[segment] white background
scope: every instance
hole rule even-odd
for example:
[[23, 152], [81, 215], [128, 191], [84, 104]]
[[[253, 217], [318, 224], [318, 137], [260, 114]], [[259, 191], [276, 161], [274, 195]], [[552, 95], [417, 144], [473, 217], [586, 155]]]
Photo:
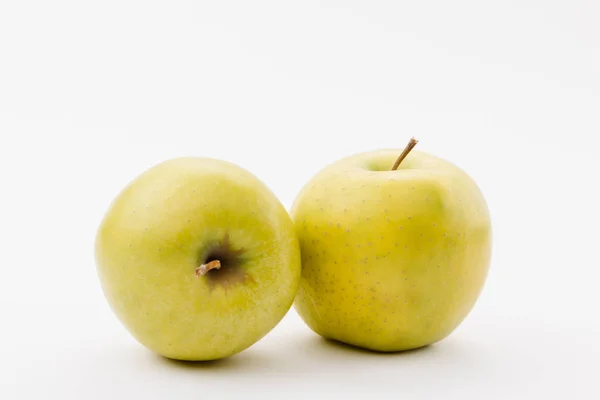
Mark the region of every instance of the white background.
[[[320, 1], [66, 1], [1, 0], [0, 9], [0, 399], [172, 399], [272, 397], [356, 398], [459, 399], [600, 399], [599, 239], [600, 29], [600, 7], [598, 1]], [[268, 336], [245, 352], [224, 361], [189, 365], [160, 359], [136, 343], [112, 315], [98, 286], [93, 257], [94, 233], [110, 201], [126, 183], [151, 165], [172, 157], [187, 155], [218, 157], [237, 163], [263, 179], [288, 208], [303, 184], [324, 165], [355, 152], [387, 147], [402, 147], [413, 134], [420, 140], [419, 148], [455, 162], [475, 177], [490, 204], [495, 238], [492, 268], [484, 291], [472, 314], [450, 338], [432, 347], [404, 354], [378, 355], [328, 343], [311, 332], [293, 311]]]

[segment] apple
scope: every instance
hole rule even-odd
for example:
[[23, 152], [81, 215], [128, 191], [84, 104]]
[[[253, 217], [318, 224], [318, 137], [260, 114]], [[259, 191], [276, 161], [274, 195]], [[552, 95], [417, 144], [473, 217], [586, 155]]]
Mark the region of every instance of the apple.
[[402, 153], [398, 150], [382, 150], [362, 153], [347, 157], [323, 169], [302, 190], [295, 201], [291, 212], [300, 243], [302, 259], [302, 272], [299, 290], [294, 307], [309, 327], [324, 337], [372, 350], [385, 352], [406, 350], [429, 345], [446, 337], [460, 324], [474, 306], [486, 279], [491, 255], [491, 226], [488, 208], [479, 188], [465, 172], [447, 161], [419, 151], [409, 152], [416, 143], [413, 139]]
[[95, 245], [96, 264], [103, 292], [116, 316], [137, 340], [148, 348], [165, 357], [182, 360], [211, 360], [230, 356], [247, 348], [264, 336], [281, 320], [291, 306], [297, 291], [300, 275], [300, 258], [299, 247], [293, 224], [286, 210], [268, 188], [249, 172], [228, 162], [201, 158], [179, 158], [164, 162], [144, 172], [126, 187], [112, 203], [98, 230]]

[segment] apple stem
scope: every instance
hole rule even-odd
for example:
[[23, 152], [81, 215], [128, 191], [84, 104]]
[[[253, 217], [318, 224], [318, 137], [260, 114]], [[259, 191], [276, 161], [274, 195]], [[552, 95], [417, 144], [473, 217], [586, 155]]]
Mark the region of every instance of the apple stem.
[[412, 138], [411, 138], [409, 142], [395, 162], [391, 170], [393, 171], [397, 169], [401, 163], [415, 146], [418, 142], [418, 139], [417, 141], [414, 137]]
[[209, 271], [213, 269], [217, 269], [217, 270], [221, 268], [221, 264], [219, 260], [213, 260], [211, 261], [202, 265], [195, 269], [195, 276], [197, 277], [206, 275]]

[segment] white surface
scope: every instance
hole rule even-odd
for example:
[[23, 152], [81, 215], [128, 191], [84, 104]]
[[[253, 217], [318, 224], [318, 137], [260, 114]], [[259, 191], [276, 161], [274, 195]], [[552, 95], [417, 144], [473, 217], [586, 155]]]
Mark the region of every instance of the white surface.
[[[599, 399], [600, 348], [598, 240], [600, 236], [598, 136], [600, 132], [600, 6], [595, 1], [443, 1], [427, 2], [361, 1], [249, 2], [169, 1], [0, 1], [0, 217], [1, 261], [0, 399], [127, 399], [281, 397], [348, 398]], [[133, 341], [109, 311], [97, 282], [93, 258], [94, 231], [111, 199], [133, 177], [158, 161], [185, 154], [228, 159], [254, 172], [289, 206], [300, 188], [320, 167], [350, 153], [384, 147], [402, 147], [413, 134], [421, 140], [419, 148], [449, 159], [467, 170], [481, 186], [492, 212], [495, 239], [493, 263], [483, 295], [470, 316], [450, 338], [425, 350], [393, 355], [377, 355], [329, 344], [310, 332], [293, 311], [262, 341], [234, 358], [209, 364], [189, 365], [161, 360]]]

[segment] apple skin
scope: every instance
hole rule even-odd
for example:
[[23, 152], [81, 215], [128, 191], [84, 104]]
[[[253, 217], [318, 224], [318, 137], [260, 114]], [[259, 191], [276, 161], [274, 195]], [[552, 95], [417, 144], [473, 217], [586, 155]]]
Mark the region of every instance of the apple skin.
[[[269, 189], [253, 175], [241, 168], [227, 162], [201, 158], [180, 158], [164, 162], [144, 172], [124, 189], [112, 203], [97, 232], [95, 247], [97, 269], [104, 294], [116, 316], [140, 343], [164, 357], [182, 360], [212, 360], [229, 356], [246, 349], [270, 331], [282, 318], [290, 308], [296, 295], [300, 276], [300, 258], [299, 247], [293, 224], [285, 209]], [[222, 269], [208, 271], [205, 276], [196, 276], [195, 269], [211, 258], [221, 258]]]
[[487, 205], [478, 187], [466, 173], [451, 163], [419, 151], [412, 151], [395, 172], [390, 170], [402, 149], [394, 149], [361, 153], [343, 159], [323, 169], [303, 188], [294, 203], [291, 214], [296, 226], [302, 257], [302, 277], [294, 307], [307, 325], [319, 335], [359, 347], [384, 352], [408, 350], [432, 344], [448, 336], [463, 320], [474, 306], [486, 279], [491, 256], [491, 223]]

